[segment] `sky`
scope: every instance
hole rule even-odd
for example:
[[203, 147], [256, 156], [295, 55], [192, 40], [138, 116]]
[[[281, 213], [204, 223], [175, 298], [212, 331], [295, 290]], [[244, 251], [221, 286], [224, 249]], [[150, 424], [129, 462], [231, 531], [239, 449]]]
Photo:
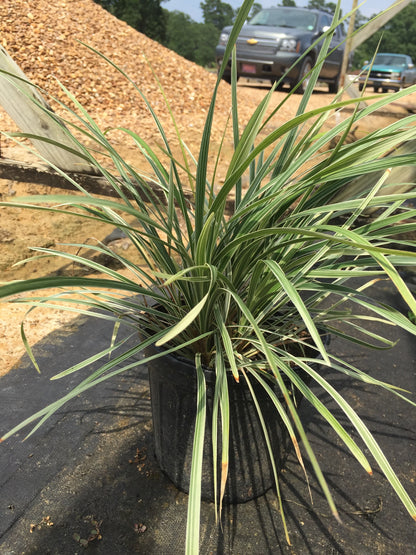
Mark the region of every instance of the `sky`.
[[[162, 4], [163, 7], [171, 11], [177, 10], [187, 14], [196, 22], [202, 22], [202, 12], [200, 8], [200, 0], [165, 0]], [[360, 11], [364, 16], [369, 17], [385, 9], [391, 5], [394, 0], [366, 0], [360, 9]], [[275, 6], [279, 3], [279, 0], [254, 0], [262, 5], [263, 8]], [[341, 0], [342, 9], [344, 14], [348, 13], [352, 6], [352, 0]], [[221, 0], [229, 4], [234, 8], [241, 6], [243, 0]], [[298, 6], [307, 5], [308, 0], [297, 0], [296, 2]], [[337, 0], [331, 0], [335, 2]], [[359, 4], [362, 2], [359, 0]]]

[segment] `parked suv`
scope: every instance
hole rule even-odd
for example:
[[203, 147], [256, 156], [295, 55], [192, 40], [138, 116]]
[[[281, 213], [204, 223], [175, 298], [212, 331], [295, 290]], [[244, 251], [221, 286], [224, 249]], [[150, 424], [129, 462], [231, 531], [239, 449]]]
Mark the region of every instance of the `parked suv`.
[[[331, 24], [333, 18], [327, 13], [315, 10], [291, 7], [278, 7], [260, 10], [242, 29], [236, 43], [237, 51], [237, 76], [241, 76], [268, 79], [273, 83], [279, 80], [321, 34], [325, 32]], [[329, 54], [322, 67], [320, 80], [328, 83], [330, 92], [334, 93], [338, 90], [344, 47], [343, 43], [344, 37], [341, 28], [337, 27], [332, 40]], [[301, 82], [303, 78], [315, 64], [319, 51], [319, 45], [311, 50], [285, 77], [284, 81], [293, 86]], [[216, 61], [219, 66], [222, 62], [225, 49], [232, 27], [225, 27], [222, 31], [216, 51]], [[231, 78], [231, 61], [224, 75], [224, 79], [230, 82]], [[298, 87], [302, 92], [306, 85]]]
[[363, 90], [365, 82], [369, 86], [373, 86], [375, 93], [381, 88], [383, 93], [391, 89], [396, 91], [416, 83], [416, 70], [411, 58], [407, 55], [402, 54], [382, 53], [378, 53], [375, 57], [372, 65], [366, 61], [359, 78], [359, 90]]

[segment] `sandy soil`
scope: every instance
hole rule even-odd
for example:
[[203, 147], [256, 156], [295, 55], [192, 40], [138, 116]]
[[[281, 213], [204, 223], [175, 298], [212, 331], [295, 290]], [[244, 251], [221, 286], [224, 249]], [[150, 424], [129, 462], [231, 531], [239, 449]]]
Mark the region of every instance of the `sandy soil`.
[[[21, 262], [32, 255], [30, 247], [36, 246], [47, 247], [67, 242], [93, 242], [104, 239], [113, 229], [109, 227], [56, 214], [26, 211], [14, 208], [0, 207], [0, 282], [58, 273], [72, 274], [78, 270], [69, 264], [63, 264], [60, 260], [42, 259], [29, 262]], [[56, 328], [69, 325], [76, 316], [68, 312], [39, 309], [31, 312], [25, 317], [27, 307], [18, 304], [2, 303], [0, 307], [0, 376], [16, 364], [24, 353], [24, 349], [20, 334], [20, 322], [25, 318], [25, 330], [30, 343], [35, 343]], [[11, 200], [17, 196], [62, 193], [62, 189], [56, 190], [50, 187], [5, 180], [0, 180], [0, 198], [4, 201]], [[361, 124], [355, 131], [357, 137], [383, 126], [407, 113], [402, 107], [397, 106], [389, 113], [383, 113], [369, 120], [364, 128]], [[247, 99], [248, 103], [259, 101], [269, 89], [268, 84], [242, 81], [239, 85], [240, 100]], [[293, 115], [300, 100], [300, 96], [294, 96], [268, 125], [268, 131]], [[31, 162], [35, 159], [33, 155], [20, 148], [8, 144], [2, 151], [1, 155], [6, 158]], [[316, 90], [311, 100], [310, 109], [327, 103], [331, 98], [324, 88]], [[200, 133], [192, 127], [188, 127], [189, 132], [185, 138], [190, 149], [195, 153], [199, 145]], [[141, 162], [128, 148], [125, 155], [133, 158], [135, 164], [140, 168]], [[226, 139], [224, 161], [231, 149], [231, 139]], [[282, 98], [283, 92], [275, 92], [273, 102], [275, 106]], [[217, 182], [221, 183], [224, 171], [220, 170]]]

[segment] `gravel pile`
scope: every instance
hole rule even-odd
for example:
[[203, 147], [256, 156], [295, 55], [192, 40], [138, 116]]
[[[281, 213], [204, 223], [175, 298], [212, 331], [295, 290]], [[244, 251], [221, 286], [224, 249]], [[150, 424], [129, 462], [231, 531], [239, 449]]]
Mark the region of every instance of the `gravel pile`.
[[[206, 115], [215, 81], [215, 75], [174, 53], [117, 19], [91, 0], [0, 0], [0, 41], [3, 46], [30, 79], [49, 94], [62, 100], [66, 98], [59, 86], [57, 80], [70, 90], [101, 126], [125, 126], [138, 132], [145, 140], [155, 135], [155, 128], [145, 105], [138, 94], [122, 75], [96, 54], [80, 43], [84, 42], [109, 58], [131, 77], [150, 102], [165, 125], [171, 129], [168, 112], [152, 71], [160, 81], [177, 120], [181, 131], [191, 128], [200, 130]], [[230, 87], [225, 83], [221, 83], [217, 106], [217, 116], [214, 131], [220, 137], [223, 131], [230, 107]], [[249, 100], [241, 115], [242, 122], [246, 121], [254, 106]], [[0, 107], [0, 123], [4, 130], [7, 120], [4, 111]]]

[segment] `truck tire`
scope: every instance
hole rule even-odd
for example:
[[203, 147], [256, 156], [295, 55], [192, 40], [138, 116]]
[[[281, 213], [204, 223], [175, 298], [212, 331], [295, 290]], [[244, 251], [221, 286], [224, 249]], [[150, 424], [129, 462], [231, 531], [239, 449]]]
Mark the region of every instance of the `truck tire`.
[[297, 84], [300, 84], [296, 90], [299, 94], [304, 94], [309, 81], [309, 77], [305, 79], [305, 77], [311, 70], [313, 66], [313, 61], [311, 57], [307, 56], [303, 59], [299, 73], [298, 80]]
[[328, 85], [329, 93], [334, 94], [335, 94], [338, 92], [340, 83], [340, 75], [339, 73], [333, 82], [329, 82]]

